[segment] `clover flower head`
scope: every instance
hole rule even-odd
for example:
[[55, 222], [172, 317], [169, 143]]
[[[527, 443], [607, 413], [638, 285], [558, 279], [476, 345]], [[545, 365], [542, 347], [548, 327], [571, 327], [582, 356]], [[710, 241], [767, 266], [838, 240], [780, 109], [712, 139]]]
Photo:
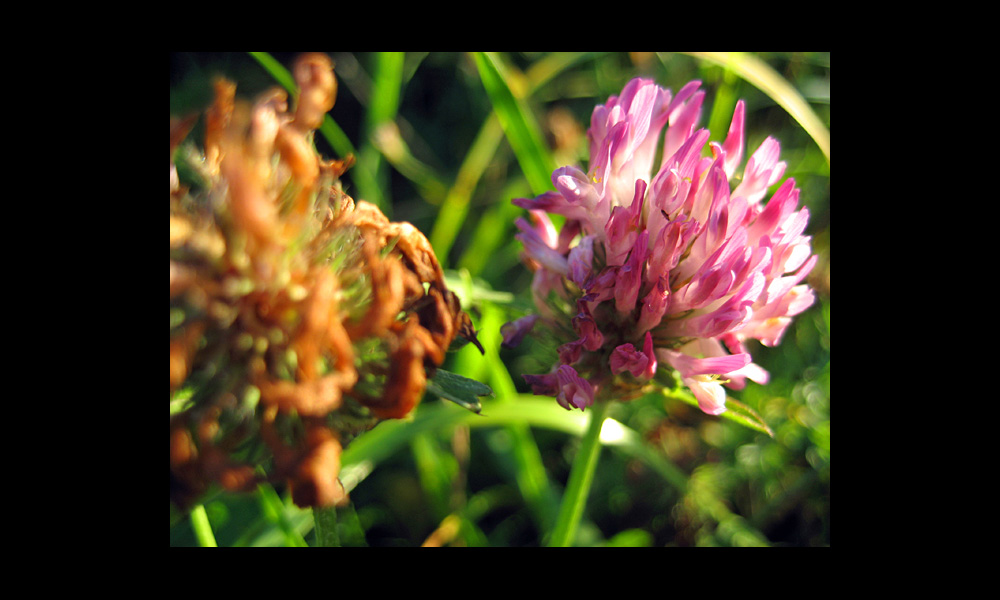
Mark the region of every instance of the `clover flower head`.
[[335, 102], [336, 83], [330, 59], [324, 54], [305, 54], [296, 61], [293, 72], [300, 91], [292, 112], [284, 90], [269, 90], [250, 103], [235, 99], [235, 84], [217, 80], [215, 102], [204, 117], [204, 149], [182, 142], [198, 117], [171, 119], [170, 256], [170, 453], [171, 501], [180, 506], [190, 505], [214, 483], [229, 491], [251, 491], [261, 481], [286, 481], [299, 506], [330, 506], [347, 500], [338, 478], [342, 448], [382, 420], [405, 417], [416, 405], [456, 335], [478, 344], [469, 316], [461, 310], [457, 296], [446, 287], [442, 270], [427, 239], [412, 224], [390, 222], [375, 205], [351, 199], [340, 189], [339, 178], [354, 160], [322, 160], [313, 146], [313, 134]]
[[[724, 142], [709, 142], [709, 131], [697, 128], [704, 95], [697, 80], [686, 85], [675, 95], [646, 78], [632, 79], [621, 92], [593, 110], [588, 136], [590, 162], [587, 173], [574, 166], [559, 167], [551, 177], [555, 189], [535, 197], [512, 200], [529, 214], [516, 222], [528, 266], [535, 270], [531, 289], [538, 311], [502, 327], [505, 347], [515, 346], [535, 328], [547, 328], [559, 342], [557, 363], [548, 374], [524, 375], [535, 394], [554, 396], [564, 408], [585, 408], [599, 398], [628, 398], [647, 384], [659, 370], [674, 370], [709, 415], [725, 412], [725, 386], [740, 390], [748, 379], [765, 384], [769, 374], [753, 362], [744, 342], [753, 338], [768, 346], [778, 345], [792, 318], [815, 302], [813, 292], [803, 281], [817, 261], [804, 230], [810, 217], [807, 208], [798, 208], [799, 191], [790, 177], [764, 202], [768, 189], [781, 181], [787, 164], [779, 160], [779, 143], [770, 136], [751, 154], [743, 169], [745, 105], [739, 100]], [[548, 215], [566, 217], [558, 232]]]

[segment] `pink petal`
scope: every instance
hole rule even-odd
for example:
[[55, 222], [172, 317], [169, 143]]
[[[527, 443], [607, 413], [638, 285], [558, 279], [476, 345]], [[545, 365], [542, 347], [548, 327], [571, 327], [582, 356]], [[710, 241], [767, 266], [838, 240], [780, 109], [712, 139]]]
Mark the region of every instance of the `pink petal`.
[[647, 257], [647, 248], [648, 232], [644, 229], [639, 235], [625, 265], [619, 268], [614, 292], [616, 310], [623, 315], [631, 312], [635, 306], [642, 284], [643, 266]]
[[514, 223], [522, 232], [515, 237], [523, 243], [527, 255], [546, 268], [562, 275], [568, 274], [569, 268], [565, 257], [548, 245], [542, 236], [548, 234], [544, 229], [540, 230], [530, 225], [524, 218], [518, 218]]
[[636, 330], [640, 332], [647, 332], [659, 324], [667, 310], [669, 295], [670, 295], [667, 277], [658, 277], [657, 283], [644, 298], [641, 308], [639, 318], [636, 325]]
[[722, 386], [718, 381], [697, 379], [684, 379], [683, 382], [692, 392], [698, 401], [700, 409], [707, 414], [716, 415], [723, 413], [726, 409], [725, 405], [726, 395]]
[[582, 289], [587, 278], [591, 276], [593, 268], [594, 253], [593, 252], [594, 236], [584, 236], [577, 245], [570, 250], [568, 257], [569, 277], [576, 285]]
[[609, 361], [612, 372], [618, 374], [628, 371], [637, 378], [643, 375], [647, 368], [649, 361], [649, 357], [644, 353], [636, 350], [634, 346], [630, 343], [625, 343], [615, 348], [610, 357]]
[[559, 390], [556, 397], [558, 402], [567, 409], [576, 408], [582, 409], [593, 404], [595, 393], [593, 385], [579, 376], [575, 369], [567, 365], [561, 365], [556, 372], [559, 386]]
[[518, 346], [521, 342], [526, 334], [530, 332], [539, 318], [538, 315], [532, 314], [515, 320], [505, 324], [501, 328], [501, 333], [503, 337], [502, 347], [511, 348]]
[[732, 121], [725, 141], [722, 147], [725, 153], [725, 171], [727, 178], [731, 179], [742, 159], [744, 143], [744, 122], [745, 104], [743, 100], [738, 100]]
[[657, 357], [679, 371], [682, 377], [692, 377], [696, 375], [723, 375], [742, 368], [751, 362], [751, 357], [747, 353], [705, 358], [696, 358], [680, 352], [661, 348], [656, 350]]

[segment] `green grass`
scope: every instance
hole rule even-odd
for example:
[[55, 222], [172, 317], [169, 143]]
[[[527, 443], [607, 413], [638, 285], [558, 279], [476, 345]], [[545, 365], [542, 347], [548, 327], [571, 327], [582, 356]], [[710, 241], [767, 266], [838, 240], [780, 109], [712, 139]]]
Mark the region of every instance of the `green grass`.
[[[830, 544], [830, 354], [829, 53], [689, 54], [562, 53], [333, 53], [339, 85], [337, 101], [315, 140], [320, 153], [335, 159], [354, 152], [359, 162], [344, 175], [345, 192], [378, 203], [393, 220], [408, 220], [427, 234], [476, 325], [487, 356], [468, 346], [450, 355], [443, 368], [489, 385], [494, 391], [478, 415], [428, 395], [411, 420], [385, 422], [350, 444], [343, 454], [343, 477], [352, 505], [323, 516], [320, 531], [315, 531], [312, 511], [297, 509], [281, 487], [264, 486], [250, 495], [211, 494], [192, 515], [171, 514], [171, 546], [300, 546], [334, 542], [346, 546], [419, 546], [430, 538], [468, 546], [612, 545], [691, 546], [822, 546]], [[798, 317], [779, 348], [750, 347], [756, 361], [772, 373], [771, 383], [732, 393], [747, 423], [704, 415], [681, 396], [651, 395], [611, 406], [603, 430], [589, 429], [601, 442], [588, 473], [572, 476], [574, 458], [588, 436], [588, 413], [567, 413], [551, 399], [532, 396], [520, 376], [544, 368], [537, 344], [511, 350], [499, 348], [499, 326], [530, 309], [530, 274], [519, 261], [520, 244], [513, 239], [513, 220], [523, 212], [509, 201], [549, 190], [551, 169], [568, 164], [586, 165], [586, 131], [592, 109], [638, 74], [676, 91], [690, 79], [700, 79], [707, 93], [701, 126], [710, 126], [713, 140], [723, 140], [736, 100], [747, 101], [747, 155], [768, 135], [776, 138], [811, 216], [807, 232], [822, 260], [809, 279], [817, 291], [817, 304]], [[171, 111], [202, 109], [212, 98], [206, 87], [213, 73], [222, 73], [239, 83], [238, 93], [249, 96], [277, 84], [294, 90], [286, 72], [296, 53], [176, 53], [171, 56]], [[582, 494], [586, 501], [567, 513], [561, 500]]]

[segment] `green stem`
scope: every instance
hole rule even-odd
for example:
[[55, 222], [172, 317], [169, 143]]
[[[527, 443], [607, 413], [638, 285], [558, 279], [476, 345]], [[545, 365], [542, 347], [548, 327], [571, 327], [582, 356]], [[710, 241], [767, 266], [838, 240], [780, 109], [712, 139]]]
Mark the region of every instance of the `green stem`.
[[589, 408], [590, 419], [574, 461], [559, 511], [556, 524], [548, 542], [549, 547], [569, 547], [575, 538], [576, 531], [584, 510], [600, 452], [600, 434], [608, 409], [608, 402], [597, 401]]
[[318, 546], [323, 547], [340, 547], [341, 545], [337, 528], [337, 520], [336, 509], [333, 507], [322, 508], [318, 507], [313, 507], [314, 523], [314, 529]]
[[191, 509], [190, 516], [191, 524], [198, 542], [201, 547], [218, 547], [208, 519], [204, 505], [199, 504]]

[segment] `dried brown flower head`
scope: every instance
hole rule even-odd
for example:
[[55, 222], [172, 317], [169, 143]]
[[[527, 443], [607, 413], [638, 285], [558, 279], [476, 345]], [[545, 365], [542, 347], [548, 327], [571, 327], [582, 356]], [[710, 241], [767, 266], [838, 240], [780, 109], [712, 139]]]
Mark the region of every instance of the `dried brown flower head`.
[[204, 116], [204, 150], [182, 143], [196, 119], [171, 119], [170, 258], [170, 379], [171, 401], [170, 438], [171, 500], [183, 506], [197, 499], [213, 482], [228, 490], [249, 490], [262, 480], [287, 481], [299, 506], [330, 506], [346, 499], [338, 478], [341, 448], [382, 419], [405, 417], [422, 398], [427, 378], [441, 363], [456, 334], [477, 343], [470, 319], [444, 281], [443, 272], [427, 239], [409, 223], [391, 223], [375, 205], [350, 199], [340, 188], [339, 178], [354, 159], [324, 161], [313, 147], [313, 133], [335, 102], [336, 82], [329, 58], [321, 54], [301, 55], [292, 70], [301, 91], [289, 113], [287, 94], [279, 89], [269, 90], [250, 104], [237, 99], [235, 84], [221, 80], [216, 83], [214, 103]]

